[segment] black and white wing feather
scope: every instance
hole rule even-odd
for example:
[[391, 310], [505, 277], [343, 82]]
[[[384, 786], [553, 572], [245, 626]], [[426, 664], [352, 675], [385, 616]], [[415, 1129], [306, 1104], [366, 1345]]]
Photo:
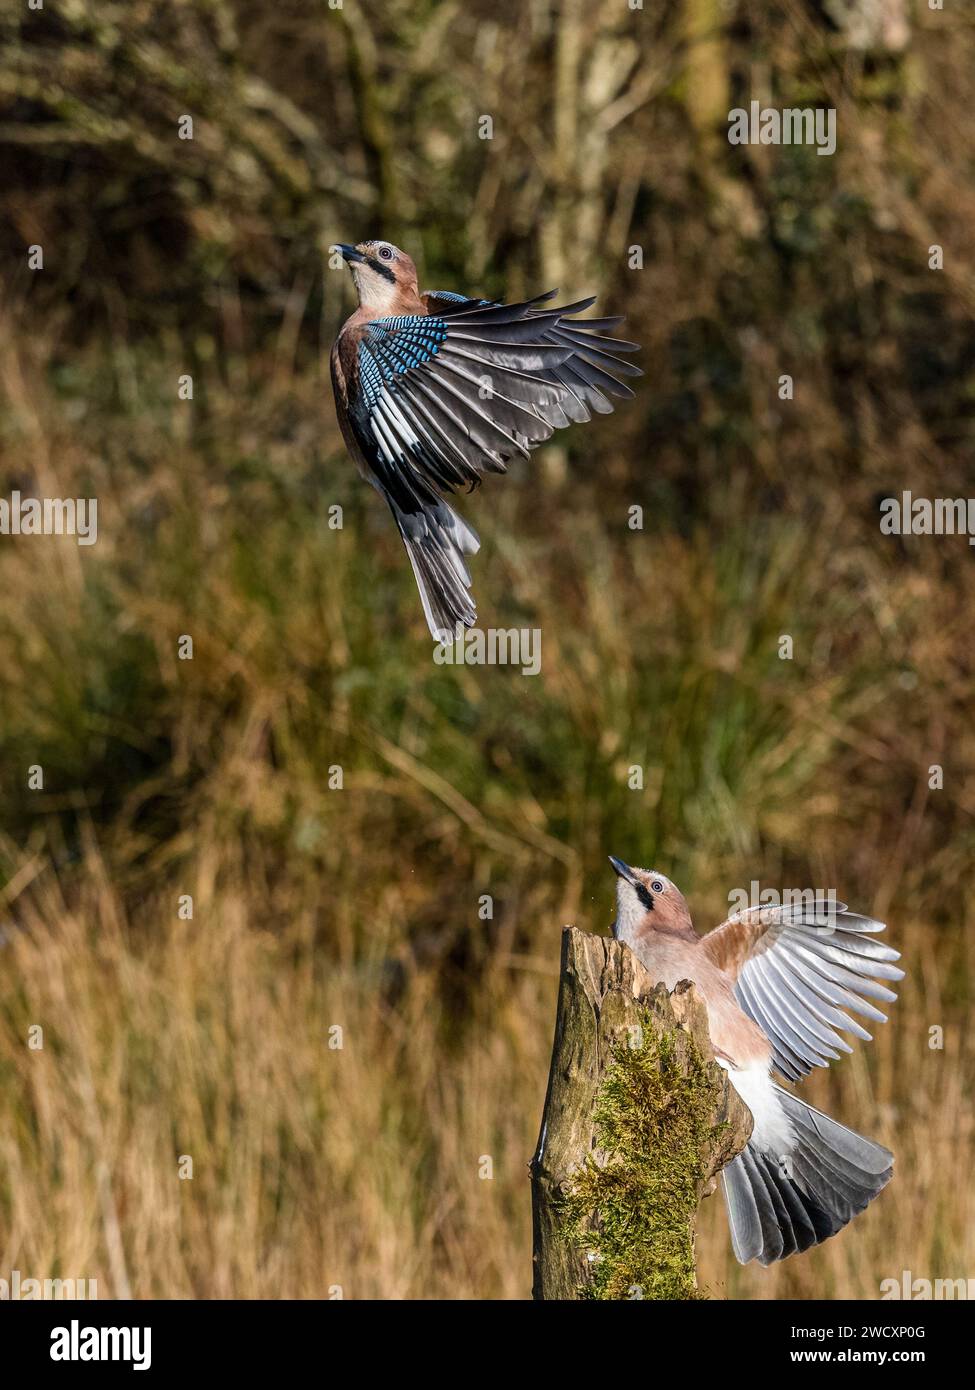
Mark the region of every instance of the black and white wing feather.
[[736, 978], [735, 991], [739, 1004], [771, 1041], [775, 1068], [788, 1080], [797, 1081], [815, 1066], [824, 1067], [852, 1048], [839, 1033], [843, 1030], [869, 1042], [871, 1035], [850, 1013], [881, 1023], [887, 1019], [873, 1001], [890, 1004], [898, 996], [884, 983], [902, 980], [904, 972], [894, 964], [900, 953], [876, 939], [885, 924], [849, 911], [843, 903], [802, 903], [749, 909], [735, 915], [702, 939], [702, 947], [715, 963]]

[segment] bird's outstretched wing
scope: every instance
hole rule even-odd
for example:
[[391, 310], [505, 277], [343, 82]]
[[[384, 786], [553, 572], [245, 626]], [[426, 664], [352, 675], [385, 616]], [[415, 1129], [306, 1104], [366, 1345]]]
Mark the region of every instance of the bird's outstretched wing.
[[375, 483], [389, 501], [414, 568], [430, 630], [435, 638], [451, 637], [458, 622], [470, 627], [476, 617], [463, 555], [477, 550], [477, 537], [444, 502], [441, 493], [478, 485], [485, 471], [504, 472], [511, 457], [526, 457], [558, 428], [613, 410], [608, 396], [627, 397], [634, 393], [617, 377], [642, 375], [639, 368], [613, 354], [639, 350], [636, 344], [600, 336], [620, 319], [575, 320], [594, 300], [556, 308], [541, 308], [555, 293], [512, 306], [466, 299], [441, 292], [425, 297], [432, 312], [371, 320], [342, 335], [336, 345], [349, 428]]
[[599, 337], [599, 330], [619, 321], [607, 319], [576, 323], [569, 317], [592, 304], [592, 299], [562, 308], [540, 310], [541, 299], [509, 306], [460, 300], [442, 312], [377, 319], [362, 325], [357, 344], [358, 389], [350, 401], [350, 414], [360, 445], [370, 461], [377, 455], [396, 470], [415, 471], [440, 490], [476, 484], [485, 471], [504, 472], [511, 457], [526, 457], [557, 428], [591, 418], [589, 408], [612, 410], [607, 395], [631, 396], [631, 389], [613, 375], [640, 375], [640, 368], [609, 353], [638, 350], [637, 345]]
[[869, 1019], [884, 1023], [886, 1016], [864, 998], [893, 1002], [897, 994], [876, 980], [898, 981], [905, 973], [894, 964], [900, 953], [873, 938], [885, 925], [849, 911], [843, 903], [795, 903], [789, 905], [751, 908], [735, 914], [701, 940], [701, 948], [712, 962], [734, 978], [737, 1001], [772, 1042], [774, 1066], [788, 1080], [797, 1081], [815, 1066], [824, 1066], [852, 1048], [835, 1030], [841, 1028], [869, 1042], [871, 1035], [843, 1010], [848, 1009]]
[[[633, 377], [641, 377], [642, 371], [632, 363], [620, 360], [615, 354], [637, 352], [640, 345], [624, 340], [598, 336], [616, 329], [623, 321], [623, 315], [581, 320], [575, 318], [595, 302], [594, 296], [551, 311], [538, 308], [556, 296], [557, 291], [551, 291], [528, 303], [528, 317], [546, 318], [553, 312], [559, 316], [558, 324], [539, 327], [539, 343], [564, 348], [567, 355], [561, 364], [542, 370], [536, 374], [547, 384], [558, 388], [568, 421], [552, 421], [556, 428], [570, 422], [587, 422], [591, 417], [590, 411], [603, 414], [612, 413], [613, 407], [608, 397], [630, 398], [634, 393], [613, 373]], [[506, 307], [495, 301], [471, 298], [448, 291], [427, 291], [421, 296], [431, 313], [452, 316], [464, 310]]]

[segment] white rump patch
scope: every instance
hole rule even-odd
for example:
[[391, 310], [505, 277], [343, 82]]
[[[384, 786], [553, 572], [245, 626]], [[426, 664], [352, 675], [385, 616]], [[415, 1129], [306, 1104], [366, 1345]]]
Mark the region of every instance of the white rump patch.
[[781, 1104], [767, 1067], [756, 1065], [745, 1068], [728, 1068], [729, 1079], [753, 1116], [754, 1125], [751, 1143], [762, 1152], [780, 1159], [792, 1152], [796, 1142], [792, 1125]]

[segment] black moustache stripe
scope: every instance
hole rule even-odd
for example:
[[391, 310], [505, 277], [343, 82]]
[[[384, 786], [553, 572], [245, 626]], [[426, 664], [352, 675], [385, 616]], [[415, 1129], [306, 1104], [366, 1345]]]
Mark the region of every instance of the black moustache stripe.
[[378, 274], [391, 283], [396, 284], [396, 278], [393, 272], [389, 268], [376, 258], [370, 256], [366, 258], [366, 263]]

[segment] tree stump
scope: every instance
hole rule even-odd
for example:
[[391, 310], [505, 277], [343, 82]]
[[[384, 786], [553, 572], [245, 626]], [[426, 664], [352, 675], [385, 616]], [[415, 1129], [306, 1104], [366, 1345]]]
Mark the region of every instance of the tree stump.
[[715, 1188], [718, 1171], [745, 1147], [751, 1132], [751, 1116], [713, 1058], [704, 1004], [686, 980], [671, 993], [652, 979], [627, 946], [612, 939], [567, 928], [563, 934], [560, 984], [551, 1068], [539, 1139], [532, 1165], [534, 1299], [700, 1297], [695, 1267], [695, 1227], [699, 1202]]

